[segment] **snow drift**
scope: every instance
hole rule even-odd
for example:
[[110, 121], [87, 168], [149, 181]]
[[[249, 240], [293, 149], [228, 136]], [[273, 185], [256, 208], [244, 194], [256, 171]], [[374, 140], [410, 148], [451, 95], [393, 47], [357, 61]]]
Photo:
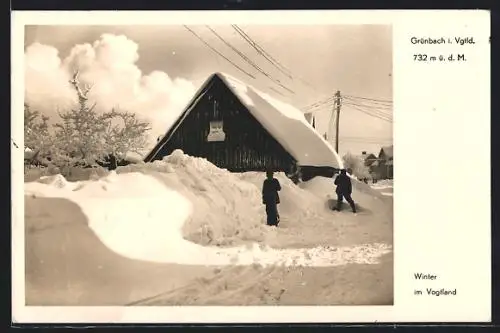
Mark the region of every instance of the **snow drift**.
[[176, 150], [170, 155], [159, 161], [137, 165], [131, 165], [118, 168], [117, 173], [132, 172], [142, 172], [152, 175], [166, 186], [180, 193], [190, 201], [195, 208], [183, 228], [183, 234], [186, 239], [204, 245], [214, 245], [225, 246], [239, 243], [264, 241], [268, 229], [264, 224], [264, 211], [261, 201], [260, 188], [251, 183], [239, 179], [238, 175], [216, 167], [205, 159], [185, 155], [181, 150]]
[[[390, 246], [383, 244], [359, 244], [355, 246], [335, 247], [318, 246], [313, 248], [291, 249], [274, 249], [255, 243], [278, 230], [264, 226], [264, 211], [261, 203], [260, 186], [262, 175], [254, 173], [236, 175], [218, 168], [204, 159], [188, 156], [177, 150], [163, 161], [123, 167], [98, 180], [75, 182], [68, 182], [60, 175], [42, 178], [39, 182], [25, 183], [25, 195], [67, 198], [78, 204], [89, 220], [89, 226], [107, 247], [122, 256], [148, 261], [203, 265], [228, 265], [232, 264], [247, 265], [257, 263], [265, 265], [333, 266], [349, 263], [375, 263], [378, 257], [390, 251]], [[283, 201], [282, 212], [298, 218], [293, 223], [301, 223], [301, 218], [320, 208], [323, 198], [315, 196], [313, 192], [297, 187], [282, 175], [278, 175], [283, 185], [282, 195]], [[247, 241], [247, 245], [228, 247], [226, 246], [242, 240]]]

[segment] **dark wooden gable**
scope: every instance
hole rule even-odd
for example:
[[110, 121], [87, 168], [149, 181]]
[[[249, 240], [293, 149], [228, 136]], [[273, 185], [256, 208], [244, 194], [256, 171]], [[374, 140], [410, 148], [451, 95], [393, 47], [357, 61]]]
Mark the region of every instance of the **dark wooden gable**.
[[[187, 155], [205, 158], [217, 166], [234, 172], [257, 171], [264, 171], [267, 167], [271, 167], [278, 171], [284, 171], [288, 172], [295, 166], [295, 160], [257, 120], [226, 85], [220, 77], [214, 75], [199, 93], [179, 119], [166, 134], [144, 161], [148, 162], [158, 160], [170, 154], [176, 149], [182, 149]], [[226, 137], [221, 141], [207, 141], [212, 125], [219, 123]]]

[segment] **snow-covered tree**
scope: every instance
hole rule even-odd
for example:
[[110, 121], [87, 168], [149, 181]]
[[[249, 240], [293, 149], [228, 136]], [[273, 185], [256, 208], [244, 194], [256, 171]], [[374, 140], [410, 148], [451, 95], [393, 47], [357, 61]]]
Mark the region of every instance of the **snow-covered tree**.
[[78, 80], [78, 71], [70, 81], [78, 96], [78, 106], [68, 111], [58, 113], [62, 121], [55, 124], [55, 133], [56, 151], [53, 157], [58, 164], [67, 165], [87, 165], [94, 166], [99, 162], [104, 162], [111, 155], [115, 158], [122, 158], [129, 152], [136, 152], [146, 147], [146, 132], [150, 129], [148, 123], [140, 121], [135, 114], [113, 110], [99, 114], [95, 109], [96, 104], [89, 105], [88, 95], [92, 87], [86, 85], [83, 90]]
[[28, 163], [31, 163], [36, 160], [43, 161], [49, 155], [53, 142], [52, 136], [50, 135], [48, 122], [49, 118], [41, 114], [39, 111], [31, 109], [29, 105], [25, 103], [24, 106], [24, 147], [32, 151], [32, 155]]
[[138, 119], [136, 114], [114, 110], [107, 114], [111, 117], [111, 122], [107, 121], [107, 128], [104, 136], [108, 153], [112, 154], [115, 156], [124, 158], [127, 153], [139, 153], [147, 147], [148, 141], [146, 134], [146, 132], [150, 130], [149, 124]]
[[369, 168], [365, 165], [365, 162], [361, 156], [357, 156], [350, 153], [348, 153], [343, 156], [343, 160], [345, 169], [349, 170], [350, 173], [359, 179], [369, 178], [370, 176]]

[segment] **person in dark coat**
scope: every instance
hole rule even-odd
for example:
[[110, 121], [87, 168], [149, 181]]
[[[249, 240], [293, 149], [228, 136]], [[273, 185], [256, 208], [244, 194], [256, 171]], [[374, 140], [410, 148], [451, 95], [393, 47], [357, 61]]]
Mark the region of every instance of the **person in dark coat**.
[[336, 186], [337, 201], [337, 205], [334, 210], [340, 211], [342, 204], [344, 197], [351, 207], [353, 213], [356, 213], [356, 209], [354, 201], [351, 197], [352, 191], [352, 185], [351, 180], [347, 174], [344, 168], [336, 178], [334, 182]]
[[266, 207], [267, 221], [267, 225], [272, 226], [277, 226], [279, 222], [279, 214], [277, 209], [277, 205], [281, 202], [280, 201], [278, 192], [281, 190], [281, 186], [278, 180], [273, 177], [273, 171], [269, 170], [266, 172], [267, 177], [264, 181], [262, 191], [262, 197], [263, 203]]

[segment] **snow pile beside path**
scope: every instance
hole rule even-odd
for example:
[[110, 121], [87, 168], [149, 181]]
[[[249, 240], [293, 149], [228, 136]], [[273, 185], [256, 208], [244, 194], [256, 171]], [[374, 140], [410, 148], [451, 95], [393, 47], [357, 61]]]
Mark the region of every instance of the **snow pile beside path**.
[[[280, 204], [277, 206], [281, 216], [287, 215], [293, 217], [292, 224], [304, 218], [309, 218], [316, 217], [318, 213], [323, 209], [324, 203], [322, 199], [314, 194], [301, 188], [292, 182], [282, 171], [273, 175], [279, 181], [282, 188], [279, 193], [280, 199]], [[253, 184], [260, 189], [266, 177], [265, 173], [259, 172], [247, 172], [237, 175], [240, 179]]]
[[168, 188], [155, 177], [139, 173], [127, 173], [117, 174], [113, 173], [97, 181], [85, 181], [73, 186], [59, 187], [54, 181], [47, 184], [37, 182], [25, 183], [25, 193], [29, 195], [34, 190], [49, 197], [62, 197], [71, 200], [80, 206], [89, 221], [89, 226], [103, 243], [114, 252], [129, 258], [157, 262], [197, 265], [249, 265], [253, 264], [299, 266], [333, 266], [354, 263], [376, 264], [379, 257], [391, 251], [389, 246], [382, 244], [374, 244], [349, 247], [318, 247], [311, 249], [280, 249], [262, 248], [257, 245], [228, 248], [204, 247], [184, 239], [181, 228], [195, 208], [186, 197]]
[[[180, 193], [190, 201], [195, 209], [183, 228], [184, 238], [203, 245], [217, 245], [226, 246], [244, 242], [263, 241], [270, 229], [264, 223], [265, 213], [261, 200], [261, 187], [241, 179], [237, 175], [218, 168], [213, 164], [202, 158], [192, 157], [185, 154], [180, 150], [176, 150], [161, 161], [139, 165], [132, 165], [118, 168], [118, 173], [134, 171], [149, 173], [157, 178], [167, 187]], [[166, 212], [168, 206], [163, 205]]]
[[61, 191], [71, 191], [78, 186], [80, 182], [70, 182], [65, 179], [65, 177], [60, 174], [56, 174], [58, 175], [44, 176], [39, 178], [35, 182], [31, 182], [29, 188], [29, 192], [25, 193], [34, 196], [51, 196], [57, 194]]
[[[355, 203], [365, 208], [380, 210], [380, 204], [374, 202], [384, 198], [384, 196], [378, 191], [373, 189], [368, 185], [363, 182], [353, 179], [351, 179], [353, 191], [352, 196]], [[336, 187], [334, 184], [334, 179], [318, 176], [306, 182], [300, 183], [299, 186], [306, 191], [312, 193], [322, 200], [324, 206], [328, 200], [336, 200], [336, 195], [335, 191]]]
[[50, 185], [57, 188], [67, 188], [72, 185], [60, 174], [56, 174], [58, 175], [39, 177], [41, 178], [37, 181], [40, 183]]
[[[118, 175], [114, 172], [96, 181], [84, 181], [73, 183], [64, 180], [65, 186], [60, 186], [61, 182], [53, 181], [25, 183], [25, 194], [36, 194], [40, 196], [66, 198], [78, 204], [88, 219], [89, 226], [103, 243], [114, 252], [129, 258], [145, 260], [158, 256], [158, 252], [170, 252], [166, 255], [174, 256], [182, 240], [180, 236], [182, 226], [192, 212], [192, 206], [190, 202], [179, 194], [166, 188], [154, 178], [138, 173], [130, 173]], [[50, 178], [61, 181], [65, 178], [58, 175]], [[168, 211], [164, 209], [168, 204]]]
[[380, 192], [374, 189], [369, 185], [361, 181], [357, 180], [352, 180], [353, 191], [357, 191], [364, 194], [374, 197], [380, 197]]

